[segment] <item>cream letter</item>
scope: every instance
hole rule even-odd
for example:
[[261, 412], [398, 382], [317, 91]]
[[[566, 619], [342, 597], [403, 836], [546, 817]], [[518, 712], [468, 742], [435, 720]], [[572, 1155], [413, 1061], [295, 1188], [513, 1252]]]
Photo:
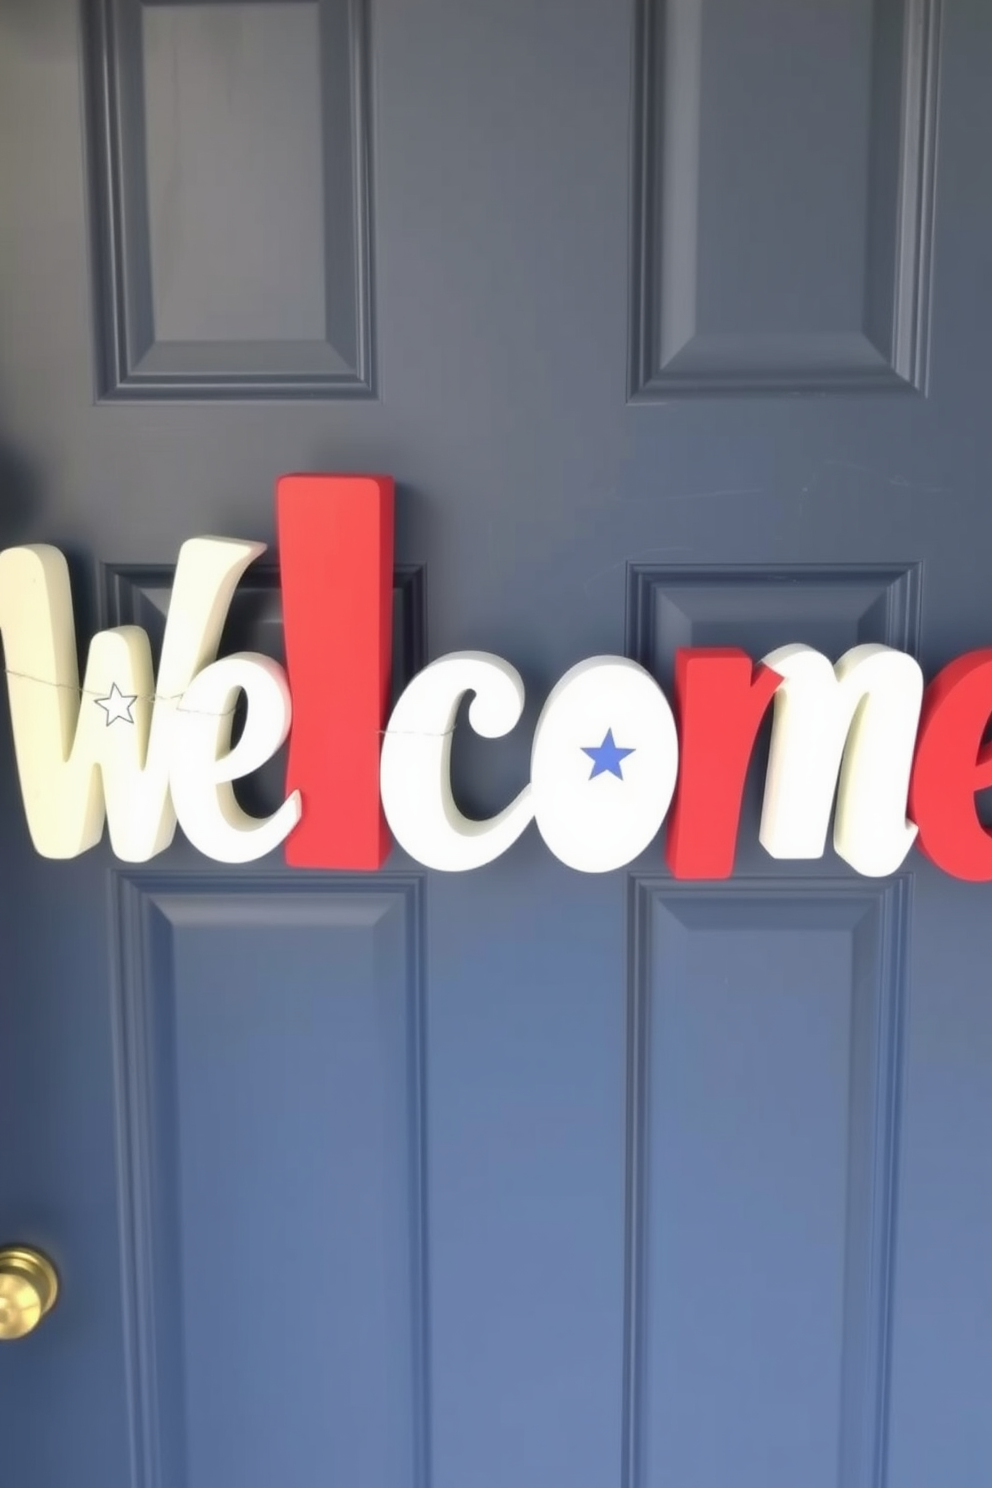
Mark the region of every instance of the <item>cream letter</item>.
[[[300, 792], [295, 791], [271, 817], [260, 821], [247, 815], [237, 803], [231, 782], [255, 771], [281, 747], [289, 732], [292, 705], [285, 672], [274, 660], [257, 653], [236, 653], [213, 663], [200, 672], [186, 690], [175, 717], [170, 780], [174, 806], [181, 827], [193, 846], [212, 860], [228, 863], [243, 863], [262, 857], [281, 843], [301, 818]], [[234, 706], [240, 691], [247, 696], [247, 716], [243, 734], [232, 750], [230, 743]]]
[[549, 849], [567, 866], [586, 872], [606, 872], [626, 865], [648, 846], [662, 824], [673, 795], [678, 767], [678, 743], [672, 710], [660, 687], [645, 669], [627, 658], [604, 656], [581, 661], [561, 678], [547, 699], [536, 728], [532, 756], [531, 779], [537, 825]]
[[759, 838], [768, 852], [777, 859], [821, 858], [836, 785], [834, 848], [843, 859], [865, 876], [884, 876], [897, 870], [908, 852], [918, 829], [906, 819], [907, 796], [923, 691], [923, 677], [918, 663], [906, 654], [876, 643], [851, 648], [833, 667], [824, 655], [803, 645], [788, 645], [764, 657], [765, 664], [784, 678], [774, 697], [774, 719]]
[[124, 861], [143, 862], [165, 849], [172, 840], [176, 822], [168, 787], [172, 730], [178, 701], [196, 673], [215, 657], [228, 608], [239, 578], [265, 545], [219, 538], [197, 538], [184, 543], [179, 553], [156, 684], [147, 634], [138, 627], [124, 626], [96, 634], [90, 646], [81, 702], [72, 603], [67, 565], [60, 551], [48, 545], [23, 546], [0, 552], [0, 615], [15, 752], [29, 832], [37, 852], [49, 858], [73, 858], [99, 842], [107, 815], [113, 852]]
[[460, 701], [467, 692], [475, 692], [467, 717], [472, 728], [485, 738], [499, 738], [511, 731], [519, 720], [524, 700], [524, 687], [518, 672], [501, 658], [487, 653], [463, 652], [443, 656], [414, 677], [397, 702], [386, 731], [381, 755], [380, 784], [384, 814], [397, 841], [417, 861], [430, 868], [462, 872], [494, 861], [518, 839], [534, 815], [529, 785], [500, 813], [488, 821], [465, 818], [454, 802], [450, 781], [451, 735]]

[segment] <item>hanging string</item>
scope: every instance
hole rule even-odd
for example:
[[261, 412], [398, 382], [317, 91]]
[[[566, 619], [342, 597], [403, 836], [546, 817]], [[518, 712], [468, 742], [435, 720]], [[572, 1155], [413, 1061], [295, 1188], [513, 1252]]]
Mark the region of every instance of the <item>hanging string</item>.
[[[192, 716], [220, 718], [233, 716], [237, 709], [237, 704], [229, 709], [218, 711], [184, 708], [181, 701], [183, 693], [166, 694], [157, 692], [132, 694], [117, 688], [123, 701], [131, 706], [139, 702], [155, 704], [161, 702], [176, 705], [176, 711]], [[55, 681], [11, 668], [5, 666], [2, 673], [7, 677], [58, 690], [68, 691], [77, 695], [81, 701], [88, 697], [98, 704], [109, 700], [108, 695], [92, 688]], [[454, 734], [457, 725], [453, 725], [450, 729], [441, 731], [381, 729], [374, 731], [382, 738], [388, 732], [393, 736], [428, 738], [443, 738]], [[134, 722], [133, 719], [120, 717], [112, 721]]]

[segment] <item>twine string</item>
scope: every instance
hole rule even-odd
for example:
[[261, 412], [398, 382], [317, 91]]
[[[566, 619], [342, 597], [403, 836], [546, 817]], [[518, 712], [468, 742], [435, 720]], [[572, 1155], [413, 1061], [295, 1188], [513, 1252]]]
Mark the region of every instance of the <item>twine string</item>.
[[[190, 716], [221, 718], [234, 716], [237, 706], [218, 711], [182, 707], [183, 693], [166, 694], [158, 692], [133, 694], [117, 688], [123, 700], [130, 705], [140, 702], [155, 704], [159, 702], [175, 704], [177, 712], [182, 712]], [[89, 696], [96, 703], [108, 701], [108, 696], [97, 689], [55, 681], [11, 668], [5, 667], [3, 671], [5, 676], [58, 690], [68, 691], [77, 695], [81, 701]], [[429, 738], [443, 738], [453, 735], [456, 725], [449, 729], [441, 731], [381, 729], [374, 731], [383, 738], [387, 732], [394, 736]], [[134, 723], [133, 719], [120, 718], [121, 721]]]

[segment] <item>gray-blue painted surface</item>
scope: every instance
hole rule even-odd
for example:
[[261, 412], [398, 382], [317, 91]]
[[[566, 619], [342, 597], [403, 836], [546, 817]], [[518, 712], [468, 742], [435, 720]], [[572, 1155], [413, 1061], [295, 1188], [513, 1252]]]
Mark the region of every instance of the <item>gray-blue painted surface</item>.
[[[13, 1488], [972, 1488], [992, 1482], [992, 1188], [986, 1178], [992, 1107], [991, 888], [952, 883], [913, 854], [892, 881], [863, 881], [837, 860], [775, 865], [755, 840], [763, 740], [749, 782], [735, 879], [720, 885], [672, 884], [657, 841], [629, 871], [592, 879], [563, 869], [531, 831], [503, 860], [467, 877], [426, 874], [397, 851], [382, 876], [289, 873], [276, 859], [237, 872], [213, 867], [184, 846], [134, 872], [100, 849], [72, 864], [38, 860], [23, 827], [4, 703], [0, 731], [0, 1235], [50, 1250], [63, 1276], [63, 1301], [35, 1336], [0, 1348], [0, 1477]], [[0, 11], [0, 543], [47, 539], [69, 550], [82, 630], [136, 620], [158, 638], [178, 544], [198, 532], [273, 538], [273, 481], [285, 470], [389, 471], [398, 479], [397, 675], [453, 648], [493, 649], [519, 665], [529, 690], [525, 721], [506, 741], [455, 739], [455, 783], [466, 810], [496, 810], [526, 778], [532, 721], [558, 675], [585, 655], [627, 651], [669, 683], [677, 646], [888, 643], [918, 653], [929, 675], [960, 651], [992, 643], [987, 141], [992, 137], [992, 10], [981, 0], [442, 0], [275, 0], [271, 4], [42, 0]], [[265, 566], [242, 587], [224, 644], [281, 653], [278, 596]], [[280, 789], [278, 764], [250, 790], [260, 807]]]

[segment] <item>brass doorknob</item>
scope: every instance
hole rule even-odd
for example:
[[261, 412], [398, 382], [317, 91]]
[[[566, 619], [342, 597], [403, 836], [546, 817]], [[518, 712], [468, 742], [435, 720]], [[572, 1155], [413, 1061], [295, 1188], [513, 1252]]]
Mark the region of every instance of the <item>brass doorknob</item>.
[[59, 1289], [58, 1277], [52, 1262], [38, 1251], [28, 1247], [13, 1246], [0, 1249], [0, 1341], [19, 1339], [32, 1332], [55, 1304]]

